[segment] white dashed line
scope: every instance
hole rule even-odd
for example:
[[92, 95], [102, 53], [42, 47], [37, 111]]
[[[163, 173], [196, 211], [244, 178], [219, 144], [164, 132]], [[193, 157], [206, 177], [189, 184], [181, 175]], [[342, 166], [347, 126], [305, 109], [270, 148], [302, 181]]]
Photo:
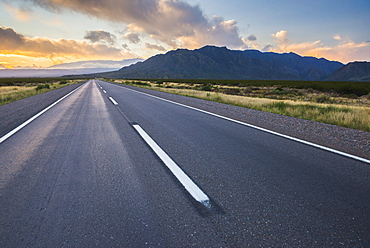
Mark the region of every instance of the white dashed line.
[[109, 98], [114, 105], [118, 105], [118, 103], [111, 97], [109, 97]]
[[133, 126], [139, 134], [157, 155], [178, 180], [195, 200], [203, 205], [208, 208], [211, 208], [210, 198], [198, 187], [180, 167], [169, 157], [143, 129], [139, 125], [135, 124]]

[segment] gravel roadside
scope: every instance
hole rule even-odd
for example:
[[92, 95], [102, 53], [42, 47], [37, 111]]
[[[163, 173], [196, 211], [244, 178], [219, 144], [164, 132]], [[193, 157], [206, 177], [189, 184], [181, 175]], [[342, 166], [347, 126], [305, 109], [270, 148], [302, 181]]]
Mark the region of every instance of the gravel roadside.
[[58, 89], [54, 90], [41, 94], [22, 99], [11, 103], [0, 106], [0, 137], [1, 137], [21, 124], [62, 97], [67, 94], [81, 85], [81, 83], [77, 84], [71, 85]]
[[[207, 111], [274, 131], [301, 139], [328, 147], [365, 158], [370, 159], [370, 132], [366, 132], [327, 124], [321, 123], [255, 110], [214, 102], [162, 92], [130, 86], [122, 85], [124, 87], [130, 88], [176, 102], [184, 104]], [[15, 102], [0, 106], [0, 137], [4, 135], [48, 106], [81, 85], [82, 84], [75, 84], [45, 93], [20, 100]]]
[[370, 132], [368, 132], [321, 123], [292, 117], [276, 114], [235, 106], [194, 98], [146, 89], [125, 85], [121, 86], [130, 88], [176, 102], [184, 104], [210, 112], [234, 119], [250, 124], [264, 128], [307, 141], [321, 145], [364, 158], [370, 159]]

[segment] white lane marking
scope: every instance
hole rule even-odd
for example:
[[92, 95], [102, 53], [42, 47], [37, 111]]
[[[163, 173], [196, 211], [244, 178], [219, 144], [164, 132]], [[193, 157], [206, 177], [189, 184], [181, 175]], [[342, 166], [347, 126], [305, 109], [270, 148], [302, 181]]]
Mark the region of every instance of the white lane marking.
[[135, 124], [133, 126], [144, 140], [164, 163], [167, 167], [174, 175], [190, 194], [194, 199], [205, 206], [205, 207], [210, 208], [210, 199], [187, 175], [156, 143], [139, 125]]
[[370, 160], [337, 150], [317, 144], [280, 133], [267, 129], [257, 126], [243, 122], [227, 117], [210, 112], [193, 107], [162, 98], [145, 93], [131, 89], [127, 88], [124, 88], [144, 95], [145, 95], [158, 99], [171, 103], [184, 107], [198, 111], [204, 113], [220, 118], [240, 124], [246, 126], [262, 131], [278, 136], [288, 139], [314, 147], [330, 152], [334, 153], [350, 158], [366, 163], [370, 164]]
[[83, 86], [85, 84], [83, 84], [58, 100], [32, 117], [14, 129], [2, 137], [0, 139], [0, 144], [13, 135], [21, 129], [30, 123], [44, 113], [54, 106], [67, 97], [72, 94]]
[[97, 80], [93, 80], [91, 81], [95, 82], [100, 89], [103, 89], [101, 85], [97, 82], [95, 81]]
[[103, 91], [106, 95], [107, 92], [104, 90]]
[[114, 105], [118, 105], [118, 103], [111, 97], [109, 97], [109, 98]]

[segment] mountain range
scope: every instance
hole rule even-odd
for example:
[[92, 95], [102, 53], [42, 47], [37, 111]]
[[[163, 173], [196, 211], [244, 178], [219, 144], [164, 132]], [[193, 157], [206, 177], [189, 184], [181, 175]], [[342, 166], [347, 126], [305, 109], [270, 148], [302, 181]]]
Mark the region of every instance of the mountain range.
[[87, 75], [83, 76], [96, 77], [125, 78], [191, 79], [241, 79], [264, 80], [307, 80], [314, 81], [327, 79], [333, 73], [345, 65], [336, 61], [330, 61], [323, 58], [303, 57], [294, 53], [284, 53], [262, 52], [255, 50], [230, 50], [225, 47], [206, 46], [195, 50], [181, 49], [170, 51], [165, 54], [156, 55], [142, 62], [137, 63], [130, 66], [124, 67], [117, 71]]
[[56, 65], [51, 66], [46, 68], [22, 68], [8, 69], [0, 64], [0, 77], [60, 77], [64, 75], [71, 74], [86, 74], [104, 72], [111, 71], [115, 71], [125, 66], [127, 66], [144, 60], [142, 59], [137, 58], [133, 59], [130, 59], [118, 61], [108, 60], [97, 60], [83, 61], [68, 63], [64, 63]]
[[56, 65], [42, 69], [7, 69], [0, 64], [0, 77], [59, 77], [65, 75], [69, 77], [82, 77], [91, 78], [95, 77], [139, 79], [226, 79], [275, 80], [297, 80], [318, 81], [322, 80], [339, 81], [370, 81], [370, 62], [355, 62], [345, 65], [336, 61], [330, 61], [323, 58], [303, 57], [294, 53], [284, 53], [262, 52], [255, 50], [230, 50], [225, 47], [207, 46], [195, 50], [181, 49], [170, 51], [165, 54], [158, 54], [144, 61], [138, 58], [119, 61], [101, 60], [83, 61]]

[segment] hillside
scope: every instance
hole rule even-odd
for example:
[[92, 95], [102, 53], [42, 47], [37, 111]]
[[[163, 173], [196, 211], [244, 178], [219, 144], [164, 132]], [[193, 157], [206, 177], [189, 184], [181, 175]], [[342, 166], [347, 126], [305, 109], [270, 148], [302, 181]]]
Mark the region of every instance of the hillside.
[[126, 59], [117, 61], [113, 60], [95, 60], [81, 61], [68, 63], [64, 63], [48, 67], [48, 69], [70, 69], [68, 70], [77, 69], [81, 69], [102, 68], [112, 68], [116, 70], [125, 66], [128, 66], [144, 60], [139, 58], [135, 58], [133, 59]]
[[144, 60], [137, 58], [133, 59], [129, 59], [117, 61], [109, 60], [97, 60], [81, 61], [69, 63], [64, 63], [44, 68], [26, 68], [8, 69], [0, 64], [0, 78], [15, 77], [60, 77], [67, 74], [72, 74], [76, 75], [79, 74], [96, 73], [103, 72], [116, 71], [121, 68]]
[[326, 80], [331, 81], [361, 81], [370, 82], [370, 62], [352, 62], [340, 68], [329, 75], [326, 79]]
[[331, 73], [344, 65], [341, 62], [329, 61], [323, 58], [318, 59], [313, 57], [303, 57], [291, 52], [289, 53], [283, 53], [281, 54], [270, 52], [263, 53], [257, 50], [246, 50], [243, 52], [247, 57], [258, 58], [269, 63], [276, 67], [280, 67], [284, 72], [295, 75], [302, 78], [302, 80], [320, 80], [326, 77]]
[[254, 50], [248, 50], [242, 51], [234, 50], [230, 50], [224, 47], [206, 46], [202, 48], [194, 50], [180, 49], [163, 54], [154, 56], [143, 62], [112, 72], [88, 75], [91, 77], [134, 78], [149, 78], [206, 79], [245, 79], [268, 80], [320, 80], [326, 77], [335, 70], [344, 65], [342, 63], [309, 57], [303, 57], [293, 53], [286, 54], [268, 53], [264, 53]]

